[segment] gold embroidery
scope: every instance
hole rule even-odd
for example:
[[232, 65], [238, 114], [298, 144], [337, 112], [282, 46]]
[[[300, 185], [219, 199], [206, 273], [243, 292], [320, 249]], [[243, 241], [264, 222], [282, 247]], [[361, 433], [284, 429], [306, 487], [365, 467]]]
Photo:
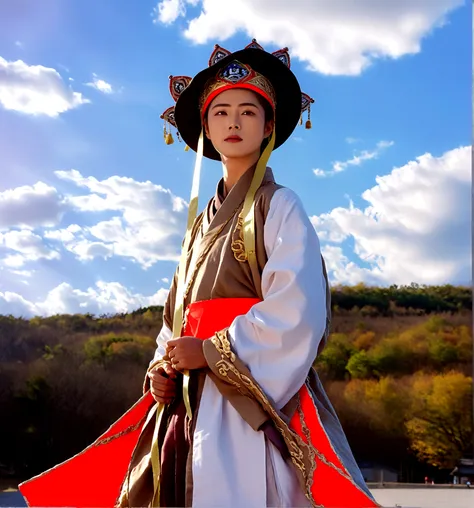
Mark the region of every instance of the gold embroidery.
[[233, 241], [231, 245], [231, 249], [234, 254], [236, 260], [242, 263], [247, 261], [247, 253], [245, 249], [243, 234], [243, 217], [239, 216], [237, 224], [233, 234], [237, 233], [238, 237]]
[[234, 364], [236, 357], [231, 348], [230, 341], [228, 340], [227, 331], [225, 330], [216, 333], [214, 337], [211, 339], [213, 343], [223, 359], [226, 357]]
[[[264, 76], [256, 73], [251, 79], [245, 79], [235, 83], [236, 88], [243, 84], [250, 84], [263, 91], [270, 99], [273, 103], [274, 108], [276, 105], [276, 95], [273, 87], [270, 81]], [[214, 77], [208, 80], [200, 97], [199, 104], [199, 109], [202, 110], [203, 106], [210, 95], [217, 90], [225, 86], [234, 85], [233, 83], [227, 80]]]
[[312, 445], [310, 432], [305, 420], [303, 412], [301, 406], [301, 402], [300, 397], [298, 392], [297, 397], [297, 411], [299, 416], [300, 422], [302, 429], [307, 441], [308, 447], [310, 454], [310, 470], [306, 478], [306, 487], [308, 492], [311, 492], [312, 484], [313, 484], [314, 472], [317, 466], [316, 460], [315, 459], [316, 455], [316, 451], [313, 445]]
[[[271, 414], [277, 428], [283, 436], [288, 447], [292, 461], [299, 470], [305, 473], [305, 468], [302, 449], [301, 448], [306, 446], [303, 440], [295, 433], [289, 429], [283, 420], [268, 401], [266, 397], [259, 387], [249, 378], [241, 373], [233, 364], [223, 359], [217, 363], [220, 375], [227, 378], [228, 382], [240, 389], [244, 385], [264, 408]], [[230, 378], [228, 374], [230, 372], [236, 377], [238, 381]]]
[[276, 105], [276, 95], [274, 89], [269, 80], [262, 75], [257, 74], [253, 79], [249, 81], [250, 83], [264, 91], [270, 98], [273, 102], [274, 108]]
[[218, 369], [218, 373], [223, 377], [227, 377], [227, 382], [233, 385], [242, 395], [247, 396], [247, 394], [242, 388], [240, 384], [226, 374], [233, 369], [232, 368], [231, 364], [225, 360], [220, 360], [220, 361], [216, 363], [216, 368]]
[[146, 416], [143, 418], [137, 423], [123, 430], [118, 433], [100, 440], [94, 443], [94, 446], [98, 446], [107, 444], [112, 441], [125, 435], [138, 429], [143, 424], [146, 419]]

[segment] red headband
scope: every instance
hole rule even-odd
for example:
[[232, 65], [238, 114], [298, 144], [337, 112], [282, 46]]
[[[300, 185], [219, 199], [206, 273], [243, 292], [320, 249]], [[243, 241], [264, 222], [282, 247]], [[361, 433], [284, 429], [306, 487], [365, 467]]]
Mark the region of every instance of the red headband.
[[206, 85], [200, 99], [200, 104], [201, 116], [203, 117], [209, 105], [213, 99], [223, 92], [230, 89], [248, 89], [258, 94], [268, 101], [274, 111], [276, 106], [275, 93], [273, 87], [268, 79], [264, 76], [255, 72], [250, 66], [242, 64], [237, 61], [233, 61], [219, 72], [217, 76], [209, 81]]

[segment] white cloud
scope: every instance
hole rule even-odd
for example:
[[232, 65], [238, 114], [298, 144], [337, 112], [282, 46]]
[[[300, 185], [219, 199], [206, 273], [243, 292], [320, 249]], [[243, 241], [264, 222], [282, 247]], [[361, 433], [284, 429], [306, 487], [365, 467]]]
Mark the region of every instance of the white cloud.
[[317, 177], [324, 177], [345, 171], [350, 166], [360, 166], [363, 162], [377, 158], [383, 150], [393, 145], [394, 141], [380, 141], [373, 150], [364, 150], [360, 151], [351, 158], [345, 161], [335, 161], [332, 166], [332, 171], [325, 171], [321, 169], [314, 169], [313, 172]]
[[114, 237], [107, 238], [105, 243], [97, 241], [95, 235], [91, 232], [96, 229], [96, 226], [89, 227], [83, 227], [73, 224], [64, 229], [45, 231], [44, 237], [54, 241], [62, 242], [64, 248], [72, 253], [81, 261], [91, 261], [96, 258], [108, 259], [114, 255]]
[[361, 140], [357, 138], [351, 137], [347, 137], [346, 140], [347, 143], [350, 144], [354, 144], [360, 142]]
[[45, 115], [51, 117], [56, 117], [60, 114], [89, 102], [81, 93], [75, 92], [65, 84], [59, 73], [55, 69], [37, 65], [29, 65], [21, 60], [9, 62], [0, 56], [0, 104], [6, 109], [32, 115]]
[[383, 280], [383, 273], [379, 267], [375, 266], [370, 270], [362, 267], [351, 261], [345, 256], [341, 247], [332, 245], [324, 245], [321, 249], [331, 281], [332, 282], [348, 285], [354, 285], [362, 281], [368, 284], [379, 285]]
[[326, 176], [326, 172], [324, 170], [317, 168], [312, 170], [316, 177], [324, 177]]
[[350, 263], [340, 247], [330, 249], [325, 247], [331, 261], [333, 281], [344, 283], [364, 281], [376, 284], [396, 283], [407, 284], [414, 282], [425, 284], [440, 284], [452, 281], [466, 283], [471, 279], [471, 147], [461, 147], [447, 152], [439, 157], [425, 154], [386, 175], [376, 179], [377, 185], [363, 193], [362, 197], [369, 205], [363, 210], [354, 207], [352, 202], [348, 208], [337, 208], [326, 214], [312, 217], [312, 222], [322, 241], [339, 244], [351, 237], [354, 242], [354, 253], [361, 263]]
[[0, 293], [0, 314], [11, 314], [17, 316], [31, 317], [38, 314], [44, 316], [58, 314], [91, 313], [97, 315], [108, 313], [114, 313], [129, 312], [141, 307], [145, 307], [153, 305], [164, 305], [168, 291], [162, 288], [149, 297], [138, 293], [133, 293], [121, 284], [117, 282], [110, 282], [98, 281], [94, 287], [90, 287], [85, 290], [75, 289], [70, 284], [62, 283], [50, 291], [42, 301], [36, 302], [28, 301], [19, 294], [10, 292]]
[[22, 316], [26, 318], [33, 317], [36, 313], [36, 309], [34, 304], [28, 301], [20, 295], [16, 293], [8, 292], [0, 293], [0, 315], [12, 315], [16, 317]]
[[164, 288], [160, 288], [155, 294], [150, 297], [149, 296], [148, 305], [157, 305], [164, 306], [169, 292], [169, 290]]
[[20, 47], [18, 48], [23, 49], [24, 46], [22, 42], [17, 40], [16, 42], [15, 40], [15, 46]]
[[35, 270], [10, 270], [10, 272], [16, 275], [24, 277], [30, 277], [37, 271]]
[[111, 94], [115, 92], [111, 84], [103, 80], [98, 78], [97, 74], [93, 74], [93, 81], [88, 83], [86, 83], [86, 85], [92, 87], [101, 92], [105, 94]]
[[57, 240], [66, 243], [75, 241], [76, 237], [75, 234], [83, 231], [81, 227], [76, 224], [71, 224], [67, 228], [59, 230], [45, 231], [44, 237], [53, 240]]
[[[41, 258], [52, 259], [59, 256], [57, 251], [46, 248], [44, 241], [57, 242], [83, 262], [99, 258], [107, 259], [113, 256], [120, 256], [130, 259], [147, 269], [159, 260], [178, 261], [187, 213], [187, 202], [164, 188], [149, 181], [139, 182], [129, 178], [114, 176], [102, 181], [92, 177], [84, 177], [76, 170], [55, 172], [57, 176], [87, 190], [85, 194], [61, 196], [55, 188], [40, 182], [34, 185], [15, 188], [0, 193], [0, 229], [10, 231], [0, 236], [0, 244], [4, 249], [2, 265], [18, 268], [24, 265], [27, 261]], [[60, 229], [51, 229], [33, 234], [32, 230], [39, 227], [53, 228], [63, 220], [64, 213], [71, 210], [82, 215], [93, 213], [113, 212], [113, 218], [96, 222], [89, 226], [70, 224]], [[12, 231], [13, 227], [20, 227], [23, 231]]]
[[170, 24], [174, 22], [179, 16], [183, 16], [185, 13], [185, 2], [182, 0], [164, 0], [159, 2], [154, 11], [154, 15], [155, 17], [154, 22], [160, 22], [164, 24]]
[[72, 182], [77, 186], [89, 190], [88, 194], [67, 197], [67, 204], [78, 212], [84, 213], [93, 212], [116, 212], [112, 218], [100, 221], [91, 226], [83, 227], [72, 225], [64, 229], [45, 232], [45, 237], [62, 242], [65, 248], [74, 253], [80, 260], [90, 260], [98, 257], [107, 258], [113, 256], [120, 256], [134, 260], [144, 268], [148, 268], [158, 261], [163, 260], [178, 261], [187, 213], [187, 204], [182, 198], [175, 196], [168, 190], [151, 182], [138, 182], [131, 178], [114, 176], [104, 180], [98, 180], [93, 177], [84, 177], [76, 170], [54, 172], [59, 178]]
[[62, 196], [60, 196], [55, 188], [38, 181], [34, 186], [23, 186], [0, 192], [0, 230], [16, 226], [21, 227], [54, 226], [58, 224], [67, 208]]
[[8, 253], [1, 261], [2, 265], [14, 268], [18, 268], [22, 266], [27, 262], [36, 261], [40, 259], [59, 259], [60, 255], [58, 251], [48, 248], [44, 243], [42, 238], [29, 230], [19, 230], [21, 231], [12, 230], [0, 235], [0, 247], [9, 251], [14, 251], [14, 253]]
[[113, 245], [100, 242], [92, 241], [84, 239], [84, 240], [77, 241], [66, 245], [66, 248], [75, 254], [78, 259], [82, 261], [90, 261], [96, 258], [101, 258], [106, 259], [112, 257], [114, 253]]
[[240, 31], [246, 33], [250, 39], [254, 37], [263, 45], [288, 46], [293, 56], [308, 63], [311, 69], [327, 75], [358, 75], [378, 59], [387, 58], [395, 59], [419, 52], [422, 39], [445, 22], [446, 15], [454, 9], [464, 4], [464, 0], [401, 0], [388, 2], [332, 0], [234, 0], [231, 5], [221, 0], [164, 0], [159, 2], [155, 11], [155, 22], [174, 23], [179, 17], [187, 17], [186, 4], [201, 5], [202, 10], [198, 17], [190, 19], [184, 34], [187, 39], [200, 44], [225, 41]]

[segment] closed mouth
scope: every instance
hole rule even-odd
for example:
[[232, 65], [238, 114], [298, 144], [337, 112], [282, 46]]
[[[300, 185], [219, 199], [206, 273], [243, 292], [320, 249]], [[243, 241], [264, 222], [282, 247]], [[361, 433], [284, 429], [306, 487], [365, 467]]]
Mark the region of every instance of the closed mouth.
[[225, 141], [232, 142], [236, 142], [243, 141], [241, 140], [243, 139], [238, 136], [229, 136], [229, 137], [225, 139]]

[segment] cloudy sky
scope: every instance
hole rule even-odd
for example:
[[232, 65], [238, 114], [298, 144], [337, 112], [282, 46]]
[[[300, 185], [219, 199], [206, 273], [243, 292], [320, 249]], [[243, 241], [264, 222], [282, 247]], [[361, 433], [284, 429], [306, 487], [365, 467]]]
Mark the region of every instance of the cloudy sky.
[[[332, 284], [471, 284], [471, 23], [470, 2], [459, 0], [357, 0], [174, 0], [129, 2], [124, 0], [18, 0], [0, 3], [0, 313], [26, 316], [81, 312], [121, 312], [164, 301], [177, 262], [184, 229], [194, 156], [178, 142], [166, 147], [160, 114], [173, 103], [168, 90], [168, 75], [193, 75], [206, 66], [215, 42], [233, 52], [244, 47], [255, 37], [269, 52], [287, 46], [303, 90], [315, 98], [311, 131], [298, 126], [290, 140], [273, 154], [270, 164], [279, 182], [298, 192], [318, 233]], [[201, 207], [207, 202], [222, 171], [219, 163], [205, 161], [201, 186]]]

